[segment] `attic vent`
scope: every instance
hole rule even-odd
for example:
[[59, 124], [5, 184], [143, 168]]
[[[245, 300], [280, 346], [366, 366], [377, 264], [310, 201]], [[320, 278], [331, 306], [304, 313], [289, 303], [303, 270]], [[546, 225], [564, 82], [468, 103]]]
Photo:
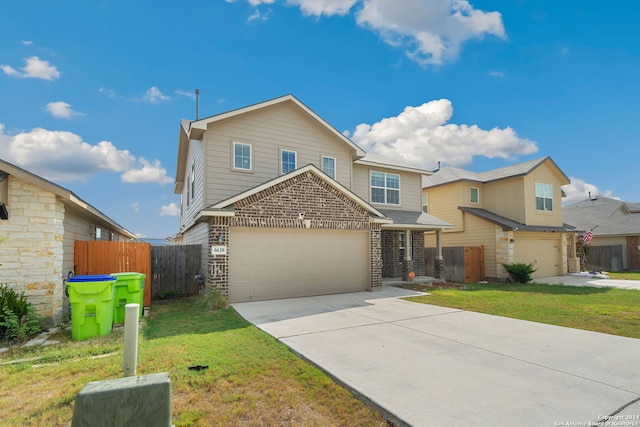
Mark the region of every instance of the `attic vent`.
[[591, 192], [587, 193], [589, 194], [589, 199], [593, 202], [597, 200], [597, 196], [593, 196], [592, 197]]

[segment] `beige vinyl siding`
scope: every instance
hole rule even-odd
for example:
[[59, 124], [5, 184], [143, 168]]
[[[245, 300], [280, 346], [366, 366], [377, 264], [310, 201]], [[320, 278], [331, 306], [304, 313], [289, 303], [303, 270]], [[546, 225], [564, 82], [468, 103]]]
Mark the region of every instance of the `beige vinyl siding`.
[[525, 213], [525, 198], [523, 177], [519, 178], [490, 182], [483, 185], [482, 200], [483, 208], [491, 212], [521, 223], [525, 223], [526, 218]]
[[[453, 232], [443, 233], [442, 238], [442, 247], [475, 246], [484, 246], [485, 256], [485, 277], [497, 277], [496, 255], [496, 232], [497, 226], [470, 214], [464, 214], [464, 226], [465, 232]], [[425, 233], [425, 247], [436, 247], [436, 242], [435, 233]]]
[[[336, 178], [344, 187], [351, 188], [351, 179], [352, 149], [339, 140], [325, 128], [292, 104], [284, 103], [251, 112], [212, 124], [210, 130], [205, 132], [204, 141], [206, 145], [206, 166], [205, 175], [207, 180], [205, 205], [213, 204], [280, 176], [280, 153], [282, 149], [291, 150], [297, 153], [297, 168], [312, 164], [322, 170], [321, 157], [326, 156], [336, 158]], [[252, 172], [232, 170], [233, 156], [233, 141], [252, 145]]]
[[373, 204], [375, 207], [385, 209], [394, 209], [412, 211], [421, 211], [422, 207], [421, 202], [421, 181], [422, 177], [421, 174], [396, 170], [391, 168], [375, 167], [366, 165], [354, 164], [353, 167], [354, 181], [352, 191], [366, 201], [370, 203], [370, 172], [380, 172], [400, 175], [400, 205], [382, 204]]
[[[198, 212], [207, 206], [203, 202], [204, 171], [203, 164], [205, 151], [202, 142], [195, 140], [190, 140], [189, 145], [185, 177], [185, 181], [181, 195], [182, 212], [181, 219], [181, 231], [193, 225], [193, 221]], [[194, 194], [192, 194], [189, 202], [187, 205], [187, 195], [191, 188], [191, 184], [192, 164], [195, 169], [194, 185], [195, 189]]]
[[452, 184], [428, 188], [422, 191], [428, 194], [429, 200], [429, 214], [448, 222], [454, 226], [450, 229], [444, 230], [444, 233], [450, 233], [464, 231], [462, 211], [457, 207], [461, 206], [461, 195], [464, 191], [465, 186], [460, 183], [452, 183]]
[[208, 273], [207, 270], [209, 263], [208, 254], [209, 246], [208, 233], [209, 227], [207, 223], [199, 223], [189, 229], [183, 233], [181, 245], [193, 245], [198, 244], [202, 245], [201, 258], [201, 266], [202, 272], [205, 277]]
[[[553, 226], [562, 226], [562, 206], [561, 185], [565, 184], [562, 180], [556, 168], [550, 167], [546, 161], [524, 178], [524, 186], [525, 208], [526, 221], [523, 221], [528, 225]], [[538, 182], [553, 185], [553, 211], [551, 212], [536, 210], [536, 202], [535, 183]]]

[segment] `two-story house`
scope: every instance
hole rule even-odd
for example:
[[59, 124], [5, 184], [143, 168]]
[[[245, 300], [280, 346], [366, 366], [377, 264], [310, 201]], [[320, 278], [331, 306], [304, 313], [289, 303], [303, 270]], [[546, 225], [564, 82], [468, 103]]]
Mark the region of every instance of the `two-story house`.
[[[571, 182], [550, 157], [545, 157], [481, 173], [449, 167], [441, 168], [432, 175], [423, 177], [423, 210], [450, 223], [454, 226], [442, 233], [442, 247], [471, 246], [484, 246], [484, 265], [486, 278], [504, 279], [508, 276], [501, 264], [506, 263], [532, 263], [536, 269], [533, 278], [561, 275], [580, 270], [575, 251], [575, 228], [563, 223], [561, 200], [563, 196], [562, 186]], [[436, 236], [427, 233], [424, 244], [430, 248], [436, 245]]]
[[292, 95], [285, 96], [195, 121], [181, 121], [175, 191], [181, 195], [181, 231], [183, 244], [201, 244], [208, 284], [219, 288], [235, 302], [369, 290], [373, 286], [380, 286], [383, 274], [392, 275], [423, 274], [424, 231], [440, 231], [449, 224], [421, 211], [421, 177], [426, 171], [409, 166], [395, 164], [370, 156]]

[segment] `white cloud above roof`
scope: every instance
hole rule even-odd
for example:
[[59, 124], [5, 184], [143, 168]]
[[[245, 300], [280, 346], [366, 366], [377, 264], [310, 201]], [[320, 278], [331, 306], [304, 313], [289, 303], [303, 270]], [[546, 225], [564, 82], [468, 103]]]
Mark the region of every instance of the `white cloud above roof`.
[[127, 150], [119, 150], [111, 141], [102, 141], [96, 144], [86, 143], [80, 136], [68, 131], [53, 131], [41, 128], [35, 128], [27, 132], [22, 132], [12, 135], [5, 132], [4, 125], [0, 123], [0, 150], [3, 160], [10, 162], [42, 177], [54, 181], [67, 181], [82, 180], [101, 172], [112, 172], [121, 173], [122, 182], [152, 182], [162, 184], [170, 183], [174, 180], [166, 175], [166, 170], [161, 165], [159, 160], [150, 162], [141, 157], [137, 159]]
[[[401, 7], [397, 0], [285, 0], [285, 4], [299, 7], [304, 15], [319, 16], [346, 15], [352, 13], [358, 25], [376, 33], [389, 45], [403, 49], [408, 57], [423, 66], [438, 66], [456, 59], [464, 43], [473, 39], [481, 39], [487, 35], [495, 36], [504, 40], [506, 36], [501, 13], [493, 11], [485, 11], [474, 8], [467, 0], [402, 0]], [[264, 4], [273, 4], [275, 0], [247, 0], [252, 6], [257, 7]], [[227, 0], [230, 4], [236, 0]]]
[[611, 190], [600, 191], [596, 185], [588, 183], [582, 179], [574, 177], [570, 177], [571, 184], [562, 187], [566, 195], [566, 196], [562, 201], [562, 205], [567, 206], [579, 201], [589, 199], [590, 195], [593, 197], [600, 196], [618, 199], [617, 197], [614, 197]]
[[0, 65], [0, 69], [7, 75], [22, 78], [34, 78], [46, 80], [53, 80], [60, 77], [60, 73], [55, 66], [51, 65], [48, 61], [42, 60], [36, 56], [32, 56], [32, 57], [24, 59], [26, 64], [24, 67], [18, 70], [8, 65]]
[[161, 206], [160, 216], [179, 216], [180, 214], [180, 210], [179, 205], [178, 207], [176, 203], [171, 203], [168, 205]]
[[360, 124], [349, 135], [354, 142], [367, 151], [419, 167], [426, 169], [436, 169], [438, 161], [454, 166], [463, 166], [471, 163], [474, 156], [484, 156], [490, 158], [512, 159], [517, 155], [524, 155], [536, 152], [538, 148], [535, 142], [518, 137], [515, 131], [509, 127], [503, 129], [495, 128], [488, 130], [481, 129], [476, 125], [460, 125], [448, 123], [453, 114], [453, 106], [447, 98], [428, 102], [416, 107], [408, 106], [398, 116], [385, 118], [374, 124]]

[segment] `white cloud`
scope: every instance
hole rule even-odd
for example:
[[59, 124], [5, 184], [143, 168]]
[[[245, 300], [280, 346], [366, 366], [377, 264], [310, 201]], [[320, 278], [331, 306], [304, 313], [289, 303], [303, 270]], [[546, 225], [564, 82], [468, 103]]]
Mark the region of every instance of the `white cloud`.
[[498, 78], [504, 78], [506, 74], [504, 71], [492, 70], [489, 73], [490, 76]]
[[[402, 48], [408, 57], [423, 66], [441, 65], [457, 58], [463, 44], [469, 40], [482, 38], [486, 35], [493, 35], [504, 40], [506, 36], [501, 13], [494, 11], [486, 12], [475, 8], [466, 0], [403, 0], [400, 5], [397, 0], [286, 0], [285, 4], [299, 7], [304, 15], [325, 16], [353, 14], [358, 25], [376, 32], [384, 41], [392, 46]], [[256, 8], [263, 4], [272, 4], [274, 0], [246, 0]], [[227, 0], [230, 4], [235, 1]]]
[[29, 46], [33, 44], [33, 41], [28, 40], [25, 40], [21, 41], [22, 44], [26, 46]]
[[165, 168], [161, 166], [160, 160], [156, 160], [152, 163], [141, 157], [140, 156], [139, 161], [142, 165], [142, 167], [138, 169], [133, 168], [124, 172], [121, 178], [123, 182], [133, 183], [148, 182], [163, 184], [173, 183], [173, 179], [167, 176], [167, 172]]
[[619, 199], [618, 197], [614, 197], [611, 190], [607, 190], [602, 193], [594, 184], [590, 184], [579, 178], [574, 177], [570, 177], [571, 184], [562, 187], [566, 195], [566, 197], [561, 201], [564, 207], [589, 198], [589, 196], [601, 196], [610, 198]]
[[134, 202], [130, 204], [130, 206], [133, 211], [133, 212], [138, 213], [140, 209], [139, 204], [138, 202]]
[[108, 88], [100, 87], [98, 90], [98, 92], [110, 98], [112, 98], [116, 97], [116, 92], [113, 90]]
[[180, 214], [180, 208], [175, 204], [177, 203], [170, 203], [169, 205], [161, 206], [161, 210], [160, 215], [163, 216], [179, 216]]
[[166, 101], [171, 99], [169, 96], [165, 95], [155, 86], [153, 86], [145, 92], [145, 94], [140, 98], [136, 100], [141, 101], [152, 103], [157, 103], [162, 101]]
[[0, 65], [0, 69], [7, 75], [23, 78], [35, 78], [47, 80], [53, 80], [59, 78], [60, 74], [58, 70], [46, 60], [42, 60], [36, 56], [34, 56], [25, 59], [26, 65], [19, 71], [8, 65]]
[[196, 96], [194, 91], [190, 91], [179, 89], [177, 90], [175, 90], [175, 94], [179, 96], [182, 96], [187, 97], [194, 100], [196, 99]]
[[128, 150], [117, 149], [110, 141], [102, 141], [96, 144], [90, 144], [84, 141], [79, 135], [66, 131], [52, 131], [41, 128], [35, 128], [28, 132], [22, 132], [12, 135], [5, 133], [3, 124], [0, 124], [0, 151], [3, 159], [22, 167], [33, 173], [53, 181], [69, 181], [85, 179], [100, 172], [114, 172], [121, 173], [123, 182], [154, 182], [162, 184], [173, 182], [172, 178], [166, 177], [166, 170], [162, 168], [158, 160], [151, 164], [141, 157], [137, 160]]
[[351, 139], [367, 151], [406, 163], [433, 170], [439, 161], [454, 166], [463, 166], [471, 163], [474, 156], [483, 156], [493, 158], [513, 159], [514, 156], [534, 153], [538, 149], [535, 142], [520, 138], [512, 128], [484, 130], [475, 125], [465, 125], [447, 124], [453, 114], [453, 106], [447, 98], [428, 102], [416, 107], [408, 106], [398, 116], [386, 118], [372, 125], [360, 124], [354, 130]]
[[65, 102], [59, 101], [57, 102], [52, 102], [47, 104], [46, 109], [48, 111], [56, 118], [62, 118], [69, 119], [73, 116], [80, 116], [85, 114], [72, 110], [70, 104]]

